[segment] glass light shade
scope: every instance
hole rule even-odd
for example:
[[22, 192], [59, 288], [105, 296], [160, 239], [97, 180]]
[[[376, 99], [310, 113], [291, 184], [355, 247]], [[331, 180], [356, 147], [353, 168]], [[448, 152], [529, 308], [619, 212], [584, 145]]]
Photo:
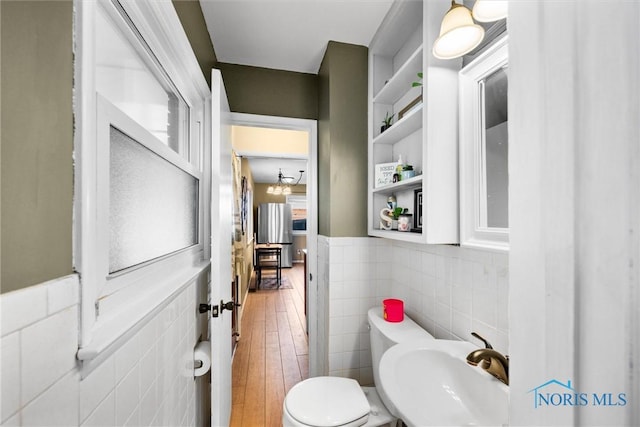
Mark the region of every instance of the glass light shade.
[[452, 3], [451, 9], [447, 12], [442, 21], [440, 35], [434, 44], [432, 52], [435, 57], [441, 59], [451, 59], [459, 57], [475, 49], [482, 41], [484, 37], [484, 30], [481, 26], [474, 23], [470, 10], [462, 5]]
[[281, 186], [279, 185], [277, 186], [276, 186], [273, 193], [271, 194], [278, 195], [282, 194], [282, 190], [283, 191]]
[[270, 185], [267, 190], [268, 195], [269, 194], [273, 194], [275, 190], [274, 191], [274, 186], [272, 185]]
[[474, 19], [480, 22], [491, 22], [506, 18], [508, 15], [508, 1], [504, 0], [500, 1], [482, 0], [476, 0], [475, 4], [474, 4], [472, 13]]
[[287, 186], [283, 189], [282, 194], [285, 195], [290, 195], [292, 192], [291, 188], [288, 186]]

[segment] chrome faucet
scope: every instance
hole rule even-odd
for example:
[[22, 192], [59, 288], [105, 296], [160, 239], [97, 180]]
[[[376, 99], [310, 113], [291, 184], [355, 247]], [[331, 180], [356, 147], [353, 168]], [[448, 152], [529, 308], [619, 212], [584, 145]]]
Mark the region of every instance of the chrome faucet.
[[469, 364], [473, 366], [479, 366], [486, 371], [507, 385], [509, 385], [509, 378], [508, 374], [509, 370], [509, 361], [508, 356], [504, 356], [495, 350], [488, 341], [475, 332], [471, 332], [473, 336], [483, 341], [485, 345], [485, 349], [479, 349], [472, 352], [468, 355], [466, 359]]

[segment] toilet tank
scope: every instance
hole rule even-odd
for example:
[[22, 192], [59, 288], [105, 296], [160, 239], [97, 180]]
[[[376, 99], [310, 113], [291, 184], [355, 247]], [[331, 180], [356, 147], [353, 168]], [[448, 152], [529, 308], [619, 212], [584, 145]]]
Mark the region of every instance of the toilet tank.
[[403, 322], [389, 322], [383, 319], [382, 307], [375, 307], [368, 310], [368, 319], [370, 335], [370, 341], [372, 360], [372, 365], [375, 385], [379, 387], [379, 364], [383, 354], [386, 350], [398, 343], [423, 339], [434, 339], [432, 335], [422, 328], [405, 314]]

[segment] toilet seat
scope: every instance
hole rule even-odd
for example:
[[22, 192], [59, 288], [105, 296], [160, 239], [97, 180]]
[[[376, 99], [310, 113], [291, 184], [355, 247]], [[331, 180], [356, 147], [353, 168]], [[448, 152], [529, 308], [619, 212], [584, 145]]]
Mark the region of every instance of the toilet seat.
[[358, 382], [350, 378], [334, 377], [314, 377], [298, 383], [287, 393], [284, 404], [284, 410], [291, 419], [301, 425], [313, 427], [335, 427], [340, 426], [348, 427], [363, 426], [367, 421], [370, 410], [368, 401]]

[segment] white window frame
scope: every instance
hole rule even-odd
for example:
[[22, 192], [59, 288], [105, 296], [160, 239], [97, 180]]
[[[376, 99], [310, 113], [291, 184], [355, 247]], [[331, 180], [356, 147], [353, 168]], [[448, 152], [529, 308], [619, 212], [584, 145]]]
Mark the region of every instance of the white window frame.
[[144, 287], [153, 286], [146, 277], [148, 273], [143, 270], [151, 264], [159, 263], [168, 258], [174, 257], [183, 252], [189, 252], [192, 257], [202, 251], [202, 226], [201, 209], [198, 209], [198, 242], [194, 245], [189, 246], [136, 265], [130, 266], [121, 271], [110, 273], [109, 256], [109, 227], [108, 216], [109, 212], [110, 170], [110, 128], [113, 126], [152, 152], [198, 180], [198, 205], [201, 206], [203, 175], [200, 170], [187, 161], [179, 154], [157, 139], [147, 130], [128, 116], [107, 100], [98, 94], [97, 101], [96, 145], [98, 162], [97, 177], [98, 209], [96, 221], [99, 257], [98, 263], [98, 272], [100, 277], [107, 277], [106, 281], [98, 283], [98, 299], [111, 296], [120, 290], [128, 286]]
[[487, 227], [486, 208], [486, 186], [484, 124], [483, 100], [479, 88], [479, 82], [496, 71], [508, 65], [508, 36], [504, 36], [493, 45], [484, 53], [460, 71], [459, 75], [460, 137], [460, 245], [465, 246], [486, 249], [501, 252], [509, 251], [509, 228]]
[[[74, 105], [76, 127], [74, 137], [75, 181], [74, 214], [74, 265], [81, 278], [81, 315], [78, 358], [83, 363], [83, 374], [89, 372], [131, 336], [174, 295], [198, 277], [209, 266], [210, 246], [209, 218], [210, 165], [204, 154], [210, 120], [210, 92], [172, 3], [149, 0], [106, 0], [90, 1], [75, 0], [75, 72]], [[130, 42], [146, 43], [151, 53], [148, 61], [159, 65], [153, 73], [163, 72], [170, 80], [189, 107], [189, 141], [181, 141], [181, 153], [177, 154], [169, 148], [164, 149], [154, 145], [153, 151], [199, 179], [198, 244], [147, 262], [111, 277], [108, 273], [108, 190], [109, 156], [104, 156], [105, 143], [95, 143], [112, 119], [130, 129], [137, 126], [95, 92], [95, 20], [98, 8], [102, 8], [116, 21], [119, 28]], [[134, 139], [145, 138], [146, 129], [139, 128]]]

